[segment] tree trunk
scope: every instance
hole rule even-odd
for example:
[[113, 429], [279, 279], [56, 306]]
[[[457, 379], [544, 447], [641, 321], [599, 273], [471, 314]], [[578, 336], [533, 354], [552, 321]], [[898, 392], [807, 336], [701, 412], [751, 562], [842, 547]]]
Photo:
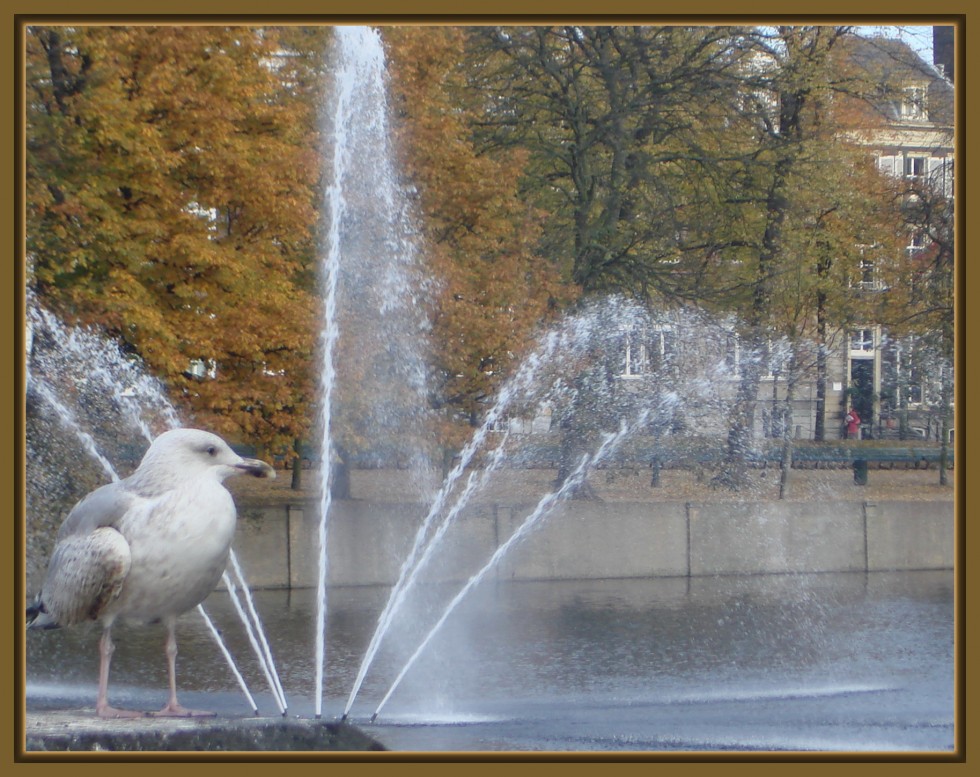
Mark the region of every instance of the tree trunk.
[[758, 389], [763, 367], [759, 356], [766, 341], [766, 323], [770, 318], [773, 287], [777, 271], [777, 262], [782, 254], [782, 232], [788, 208], [787, 180], [795, 164], [800, 136], [800, 115], [804, 101], [803, 94], [785, 93], [780, 96], [780, 128], [775, 149], [777, 156], [766, 196], [766, 210], [767, 216], [755, 278], [753, 282], [751, 307], [747, 312], [748, 324], [746, 342], [748, 357], [741, 360], [741, 376], [736, 402], [731, 419], [725, 460], [720, 471], [712, 481], [715, 485], [737, 490], [744, 486], [747, 480], [747, 470], [745, 458], [750, 446]]
[[779, 500], [784, 499], [788, 497], [793, 454], [792, 417], [792, 404], [798, 379], [797, 368], [797, 360], [792, 358], [787, 373], [787, 383], [784, 410], [785, 417], [783, 426], [782, 447], [780, 465], [780, 479]]
[[291, 490], [300, 490], [302, 487], [302, 463], [301, 442], [299, 438], [294, 439], [293, 449], [295, 454], [292, 463]]
[[[827, 357], [828, 352], [826, 310], [828, 294], [821, 288], [816, 295], [817, 343], [816, 381], [816, 413], [814, 429], [814, 440], [823, 442], [826, 438], [826, 415]], [[817, 262], [817, 273], [823, 282], [829, 274], [831, 260], [824, 256]]]
[[351, 491], [351, 486], [349, 456], [345, 450], [336, 447], [337, 460], [324, 463], [324, 466], [331, 466], [331, 477], [330, 481], [331, 495], [337, 499], [350, 499]]
[[[756, 357], [743, 360], [736, 400], [730, 417], [725, 456], [720, 468], [711, 481], [712, 487], [739, 490], [747, 484], [748, 474], [746, 457], [750, 449], [755, 413], [755, 409], [761, 377], [761, 362]], [[746, 349], [758, 353], [757, 348]]]
[[939, 484], [945, 486], [948, 482], [948, 476], [947, 471], [949, 455], [949, 437], [951, 414], [951, 397], [953, 389], [951, 382], [944, 376], [942, 383], [942, 411], [940, 436], [941, 434], [939, 465]]
[[661, 483], [661, 472], [663, 464], [659, 456], [654, 456], [651, 461], [651, 477], [650, 486], [656, 488], [660, 487]]

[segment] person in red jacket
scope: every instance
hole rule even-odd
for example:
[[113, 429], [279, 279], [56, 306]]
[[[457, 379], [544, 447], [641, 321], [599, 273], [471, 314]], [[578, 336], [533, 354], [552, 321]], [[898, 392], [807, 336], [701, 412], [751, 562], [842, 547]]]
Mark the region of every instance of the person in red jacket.
[[846, 414], [844, 421], [846, 425], [847, 437], [849, 439], [859, 439], [861, 418], [853, 408]]

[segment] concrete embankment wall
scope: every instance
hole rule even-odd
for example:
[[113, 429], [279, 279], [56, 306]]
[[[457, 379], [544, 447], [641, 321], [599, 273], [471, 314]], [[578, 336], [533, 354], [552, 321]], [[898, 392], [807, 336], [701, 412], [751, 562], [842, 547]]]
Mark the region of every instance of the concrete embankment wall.
[[[514, 545], [489, 574], [489, 579], [520, 580], [590, 579], [741, 574], [874, 571], [952, 568], [954, 557], [954, 512], [952, 502], [867, 502], [643, 503], [572, 501], [558, 506], [524, 539]], [[329, 585], [394, 584], [426, 511], [424, 506], [355, 501], [334, 501], [329, 526]], [[317, 584], [317, 510], [314, 504], [241, 505], [238, 532], [234, 546], [251, 586], [258, 588], [309, 587]], [[535, 505], [480, 504], [460, 515], [426, 565], [430, 580], [466, 580], [481, 567], [531, 513]]]

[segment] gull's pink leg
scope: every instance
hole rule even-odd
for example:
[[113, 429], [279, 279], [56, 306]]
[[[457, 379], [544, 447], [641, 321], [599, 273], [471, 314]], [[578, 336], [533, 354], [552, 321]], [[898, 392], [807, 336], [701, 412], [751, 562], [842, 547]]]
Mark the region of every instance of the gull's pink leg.
[[112, 655], [114, 651], [114, 644], [111, 639], [111, 623], [104, 628], [100, 643], [100, 661], [99, 686], [96, 707], [96, 712], [99, 718], [127, 718], [144, 717], [145, 713], [133, 710], [125, 710], [112, 707], [108, 704], [107, 697], [109, 670]]
[[156, 717], [214, 717], [216, 713], [207, 711], [188, 709], [178, 703], [176, 692], [176, 670], [175, 663], [178, 650], [175, 633], [176, 617], [167, 617], [166, 622], [167, 631], [166, 652], [168, 663], [170, 696], [167, 704], [160, 711], [150, 714]]

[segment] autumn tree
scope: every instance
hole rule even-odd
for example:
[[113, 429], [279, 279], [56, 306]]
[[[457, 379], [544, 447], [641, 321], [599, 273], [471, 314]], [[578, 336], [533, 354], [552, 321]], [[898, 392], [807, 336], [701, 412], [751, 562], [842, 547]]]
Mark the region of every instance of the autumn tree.
[[487, 402], [524, 353], [541, 325], [574, 291], [561, 283], [556, 261], [537, 252], [543, 214], [519, 197], [519, 183], [527, 171], [528, 151], [515, 148], [482, 150], [473, 134], [482, 121], [482, 100], [468, 88], [468, 69], [461, 64], [466, 41], [463, 29], [449, 27], [389, 28], [382, 30], [390, 59], [393, 125], [405, 177], [417, 193], [425, 261], [436, 283], [431, 314], [434, 372], [438, 382], [433, 391], [433, 403], [447, 411], [446, 443], [457, 445], [466, 431], [452, 420], [459, 418], [473, 424], [485, 411]]
[[[284, 451], [307, 429], [310, 391], [307, 364], [313, 349], [312, 317], [318, 307], [310, 289], [319, 162], [316, 154], [314, 86], [297, 60], [282, 58], [287, 49], [274, 29], [199, 26], [183, 27], [34, 26], [27, 29], [27, 246], [33, 270], [30, 280], [40, 300], [68, 319], [97, 324], [141, 357], [192, 421], [233, 437]], [[316, 35], [302, 41], [294, 35], [292, 51], [316, 49]]]

